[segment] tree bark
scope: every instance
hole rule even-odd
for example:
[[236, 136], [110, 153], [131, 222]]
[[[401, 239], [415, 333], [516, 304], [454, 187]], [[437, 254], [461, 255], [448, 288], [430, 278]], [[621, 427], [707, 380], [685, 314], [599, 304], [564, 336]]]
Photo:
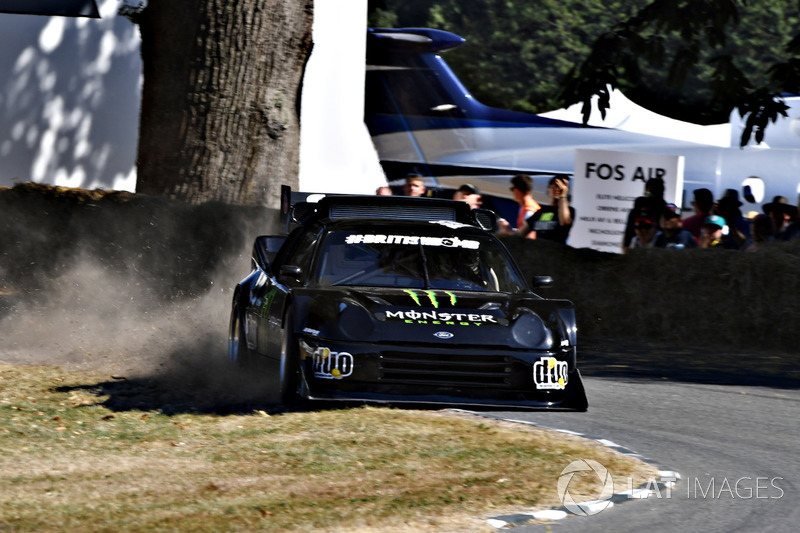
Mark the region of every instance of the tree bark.
[[299, 105], [304, 68], [311, 51], [312, 0], [151, 0], [139, 17], [144, 80], [142, 94], [138, 160], [137, 192], [164, 195], [195, 203], [218, 201], [234, 204], [278, 207], [281, 183], [297, 187], [299, 156]]

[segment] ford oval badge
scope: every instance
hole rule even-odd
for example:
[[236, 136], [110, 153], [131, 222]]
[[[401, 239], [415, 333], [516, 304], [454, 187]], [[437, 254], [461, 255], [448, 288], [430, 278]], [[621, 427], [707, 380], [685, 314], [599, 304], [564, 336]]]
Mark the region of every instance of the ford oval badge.
[[440, 339], [448, 339], [453, 337], [454, 336], [452, 333], [445, 331], [440, 331], [435, 333], [434, 332], [434, 336]]

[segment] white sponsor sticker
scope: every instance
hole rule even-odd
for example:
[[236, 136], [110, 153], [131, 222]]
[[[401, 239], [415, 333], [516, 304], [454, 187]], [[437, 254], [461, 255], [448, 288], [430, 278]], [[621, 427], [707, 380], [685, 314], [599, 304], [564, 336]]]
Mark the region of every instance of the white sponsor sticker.
[[341, 379], [349, 376], [353, 373], [354, 360], [352, 355], [346, 352], [332, 352], [329, 348], [323, 347], [319, 347], [312, 353], [313, 361], [313, 369], [315, 377], [325, 379]]
[[473, 249], [479, 249], [479, 242], [474, 240], [462, 239], [456, 236], [450, 237], [433, 237], [401, 235], [371, 234], [354, 234], [349, 236], [345, 239], [346, 244], [387, 244], [438, 247], [443, 247]]
[[554, 357], [541, 357], [533, 366], [533, 380], [537, 389], [546, 390], [561, 390], [565, 389], [568, 378], [568, 364], [564, 361], [559, 361]]
[[494, 316], [490, 314], [442, 312], [433, 310], [427, 311], [417, 311], [412, 309], [407, 311], [400, 310], [396, 311], [387, 310], [386, 315], [387, 319], [396, 319], [408, 322], [412, 321], [436, 324], [447, 324], [465, 322], [473, 324], [489, 323], [498, 324]]

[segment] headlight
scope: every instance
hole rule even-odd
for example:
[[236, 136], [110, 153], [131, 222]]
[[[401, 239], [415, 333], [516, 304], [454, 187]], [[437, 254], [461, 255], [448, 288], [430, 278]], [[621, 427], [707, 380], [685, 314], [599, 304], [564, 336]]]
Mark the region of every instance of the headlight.
[[532, 348], [551, 349], [553, 345], [553, 338], [552, 334], [538, 315], [531, 313], [524, 313], [516, 319], [511, 330], [514, 340], [519, 344], [526, 347]]
[[338, 320], [340, 330], [347, 338], [355, 340], [362, 339], [370, 335], [374, 329], [374, 322], [373, 318], [368, 311], [359, 305], [349, 304], [344, 302], [339, 305], [339, 314]]

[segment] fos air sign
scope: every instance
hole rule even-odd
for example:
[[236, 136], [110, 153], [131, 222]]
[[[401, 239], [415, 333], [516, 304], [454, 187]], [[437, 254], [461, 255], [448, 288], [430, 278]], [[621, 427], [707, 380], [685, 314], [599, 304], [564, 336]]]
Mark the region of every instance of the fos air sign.
[[590, 248], [606, 252], [621, 253], [627, 218], [636, 198], [643, 195], [646, 181], [652, 178], [660, 178], [665, 181], [665, 201], [680, 206], [682, 197], [684, 160], [683, 156], [582, 149], [577, 149], [575, 155], [574, 178], [572, 185], [572, 205], [575, 209], [575, 218], [569, 240], [570, 245], [577, 248]]

